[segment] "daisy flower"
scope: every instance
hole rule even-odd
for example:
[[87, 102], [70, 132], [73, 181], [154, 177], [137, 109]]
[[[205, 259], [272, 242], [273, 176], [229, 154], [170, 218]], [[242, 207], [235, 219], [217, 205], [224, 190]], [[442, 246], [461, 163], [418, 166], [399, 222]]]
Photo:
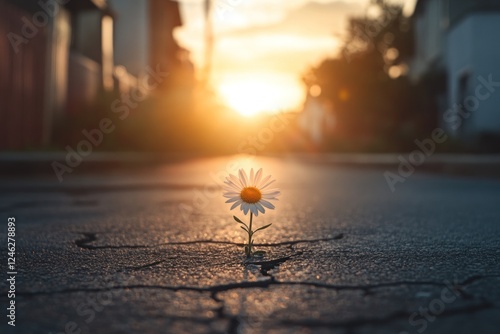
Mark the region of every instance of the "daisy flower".
[[223, 196], [229, 199], [225, 203], [233, 203], [230, 209], [231, 210], [239, 206], [245, 215], [250, 211], [253, 215], [258, 216], [259, 212], [265, 213], [265, 208], [270, 209], [275, 209], [275, 207], [270, 201], [278, 199], [276, 198], [281, 192], [277, 189], [268, 187], [276, 181], [271, 179], [271, 174], [264, 178], [262, 176], [262, 168], [255, 173], [253, 167], [250, 171], [250, 178], [243, 169], [239, 169], [238, 176], [231, 174], [226, 178]]
[[256, 174], [252, 168], [250, 171], [250, 177], [248, 177], [245, 171], [240, 169], [237, 176], [231, 174], [226, 178], [225, 183], [223, 196], [229, 199], [225, 203], [232, 203], [231, 210], [239, 206], [245, 215], [250, 211], [250, 219], [248, 225], [234, 215], [234, 220], [242, 226], [239, 227], [248, 233], [248, 242], [245, 246], [245, 253], [248, 259], [253, 255], [263, 254], [266, 253], [262, 251], [256, 252], [252, 252], [253, 246], [253, 235], [257, 232], [266, 229], [273, 224], [267, 224], [252, 231], [253, 215], [258, 216], [259, 213], [265, 213], [265, 208], [274, 210], [275, 206], [269, 201], [276, 200], [280, 192], [278, 189], [268, 187], [276, 181], [271, 179], [271, 175], [264, 178], [262, 176], [262, 169], [259, 169]]

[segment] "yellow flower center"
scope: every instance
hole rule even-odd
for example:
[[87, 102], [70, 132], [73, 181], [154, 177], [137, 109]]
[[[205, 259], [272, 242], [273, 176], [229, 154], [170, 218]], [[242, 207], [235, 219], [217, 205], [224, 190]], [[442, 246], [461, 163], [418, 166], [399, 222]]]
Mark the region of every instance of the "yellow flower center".
[[241, 199], [245, 202], [247, 203], [251, 203], [252, 204], [258, 202], [262, 197], [262, 195], [259, 189], [255, 187], [246, 187], [244, 188], [243, 188], [240, 194]]

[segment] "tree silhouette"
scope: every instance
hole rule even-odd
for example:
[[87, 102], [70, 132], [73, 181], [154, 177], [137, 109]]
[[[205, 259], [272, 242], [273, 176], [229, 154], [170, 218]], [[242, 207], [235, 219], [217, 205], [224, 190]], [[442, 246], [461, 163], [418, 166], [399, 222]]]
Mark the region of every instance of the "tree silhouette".
[[303, 78], [307, 86], [318, 85], [322, 88], [321, 98], [331, 102], [338, 123], [326, 146], [330, 149], [345, 150], [384, 151], [396, 151], [409, 149], [414, 138], [424, 131], [428, 124], [423, 114], [418, 112], [417, 93], [406, 75], [407, 62], [413, 51], [413, 42], [410, 19], [404, 15], [400, 5], [390, 4], [384, 1], [374, 1], [363, 17], [355, 17], [350, 19], [345, 41], [337, 57], [325, 60], [317, 67], [311, 69]]

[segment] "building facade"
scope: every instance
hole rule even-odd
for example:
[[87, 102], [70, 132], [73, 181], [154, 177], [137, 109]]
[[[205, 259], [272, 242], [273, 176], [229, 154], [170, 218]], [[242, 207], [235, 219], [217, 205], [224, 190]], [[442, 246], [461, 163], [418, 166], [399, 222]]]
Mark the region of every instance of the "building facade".
[[486, 143], [492, 139], [497, 140], [500, 136], [500, 61], [500, 40], [497, 34], [500, 29], [500, 0], [421, 0], [417, 2], [413, 18], [415, 37], [415, 53], [410, 65], [410, 75], [415, 82], [428, 88], [428, 92], [434, 100], [439, 124], [458, 140], [473, 145]]
[[190, 61], [184, 56], [186, 51], [179, 46], [173, 37], [173, 31], [182, 25], [181, 16], [178, 2], [169, 0], [107, 0], [115, 13], [114, 34], [115, 65], [120, 67], [121, 76], [125, 73], [122, 69], [126, 69], [128, 76], [140, 80], [148, 76], [151, 69], [169, 73], [168, 78], [161, 83], [161, 87], [168, 89], [179, 88], [182, 77], [194, 79], [194, 70]]
[[112, 89], [112, 17], [106, 2], [99, 0], [66, 1], [46, 0], [0, 0], [0, 35], [7, 37], [0, 40], [0, 149], [16, 150], [21, 149], [35, 149], [50, 145], [55, 125], [68, 114], [81, 112], [95, 101], [99, 92], [106, 89]]
[[181, 84], [176, 78], [188, 78], [191, 82], [194, 78], [193, 66], [185, 56], [186, 51], [179, 47], [173, 38], [173, 30], [182, 24], [178, 2], [166, 0], [0, 0], [0, 82], [0, 150], [38, 149], [48, 147], [56, 141], [65, 142], [70, 139], [64, 132], [59, 139], [55, 130], [71, 125], [77, 129], [83, 126], [78, 123], [102, 117], [91, 113], [97, 113], [100, 105], [108, 106], [114, 98], [119, 98], [135, 89], [142, 89], [140, 82], [154, 71], [169, 72], [168, 78], [161, 83], [166, 90]]

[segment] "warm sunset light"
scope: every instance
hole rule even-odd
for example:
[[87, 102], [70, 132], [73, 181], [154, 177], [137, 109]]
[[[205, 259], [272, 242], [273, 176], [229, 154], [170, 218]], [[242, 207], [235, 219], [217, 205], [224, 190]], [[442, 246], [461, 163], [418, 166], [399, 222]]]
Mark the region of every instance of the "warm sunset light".
[[296, 108], [301, 104], [304, 98], [304, 91], [300, 83], [294, 77], [261, 74], [263, 75], [246, 75], [233, 77], [233, 76], [225, 78], [218, 87], [220, 96], [223, 102], [229, 107], [244, 116], [252, 116], [260, 113], [267, 112], [273, 113], [282, 110], [288, 110]]
[[93, 333], [293, 333], [500, 334], [500, 43], [500, 0], [0, 0], [0, 250], [3, 274], [0, 284], [0, 334]]

